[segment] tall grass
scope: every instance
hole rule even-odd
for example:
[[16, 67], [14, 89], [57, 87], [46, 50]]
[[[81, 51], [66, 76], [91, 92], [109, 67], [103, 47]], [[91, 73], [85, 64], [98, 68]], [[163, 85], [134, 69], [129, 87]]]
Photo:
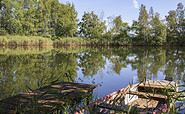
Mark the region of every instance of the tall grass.
[[92, 39], [84, 37], [63, 37], [65, 38], [61, 38], [54, 41], [54, 46], [100, 46], [113, 45], [113, 42], [108, 40], [108, 39], [101, 38], [99, 39]]
[[72, 37], [54, 38], [38, 36], [24, 36], [14, 35], [16, 36], [11, 35], [7, 35], [5, 36], [0, 36], [0, 46], [46, 46], [50, 45], [50, 46], [54, 45], [55, 47], [58, 46], [109, 46], [120, 45], [118, 46], [125, 45], [130, 45], [129, 43], [123, 40], [112, 40], [105, 38], [97, 38], [91, 39], [93, 38], [79, 37]]
[[16, 36], [11, 35], [7, 35], [5, 36], [0, 36], [0, 45], [3, 46], [43, 46], [52, 45], [53, 43], [53, 41], [49, 38], [44, 38], [40, 36], [24, 36], [14, 35]]

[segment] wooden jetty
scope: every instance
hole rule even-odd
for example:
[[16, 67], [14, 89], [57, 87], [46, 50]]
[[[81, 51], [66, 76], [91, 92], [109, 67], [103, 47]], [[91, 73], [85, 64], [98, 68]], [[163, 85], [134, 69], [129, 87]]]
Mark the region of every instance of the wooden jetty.
[[[97, 113], [100, 114], [106, 114], [120, 112], [131, 113], [131, 111], [135, 111], [137, 113], [143, 113], [141, 114], [151, 113], [155, 114], [160, 112], [163, 111], [165, 112], [167, 109], [167, 103], [165, 99], [168, 97], [162, 93], [163, 90], [169, 91], [166, 93], [173, 95], [173, 93], [178, 91], [178, 88], [176, 83], [172, 81], [162, 80], [148, 80], [148, 81], [141, 83], [136, 84], [131, 86], [132, 85], [129, 85], [125, 88], [121, 89], [106, 96], [89, 105], [83, 109], [75, 113], [78, 114], [87, 114], [91, 112]], [[172, 102], [174, 100], [172, 99], [168, 99]]]
[[77, 103], [78, 101], [80, 102], [83, 98], [87, 97], [92, 90], [97, 87], [97, 85], [83, 84], [79, 83], [65, 82], [60, 82], [52, 85], [43, 87], [32, 91], [26, 92], [22, 94], [19, 94], [15, 96], [1, 100], [0, 101], [0, 113], [7, 113], [26, 112], [30, 112], [34, 113], [31, 111], [35, 110], [38, 112], [42, 113], [54, 111], [57, 108], [65, 105], [66, 103], [73, 102]]

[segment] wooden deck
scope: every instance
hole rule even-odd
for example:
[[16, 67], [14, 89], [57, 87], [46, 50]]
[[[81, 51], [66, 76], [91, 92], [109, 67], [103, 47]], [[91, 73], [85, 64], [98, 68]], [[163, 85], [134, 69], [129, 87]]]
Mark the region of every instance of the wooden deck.
[[17, 95], [6, 99], [0, 100], [0, 113], [14, 113], [17, 111], [15, 110], [22, 111], [20, 110], [31, 111], [34, 107], [37, 111], [39, 110], [44, 112], [48, 112], [52, 111], [57, 108], [61, 106], [65, 105], [66, 102], [70, 102], [74, 101], [77, 102], [86, 97], [90, 94], [87, 94], [93, 90], [93, 89], [97, 87], [96, 85], [82, 84], [78, 83], [64, 82], [60, 82], [52, 85], [43, 87], [32, 91], [26, 92], [22, 94]]

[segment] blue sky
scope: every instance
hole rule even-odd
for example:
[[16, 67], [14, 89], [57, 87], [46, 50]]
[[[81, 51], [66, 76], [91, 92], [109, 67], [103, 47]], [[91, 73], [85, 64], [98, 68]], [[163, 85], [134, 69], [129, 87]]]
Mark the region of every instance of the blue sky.
[[78, 19], [82, 19], [81, 18], [84, 13], [84, 11], [93, 11], [97, 14], [100, 15], [100, 14], [103, 10], [104, 14], [104, 19], [107, 19], [108, 16], [117, 16], [121, 15], [124, 22], [132, 23], [132, 20], [137, 20], [138, 18], [139, 12], [139, 8], [141, 4], [142, 4], [146, 5], [148, 12], [151, 5], [156, 13], [157, 12], [161, 14], [161, 18], [164, 18], [166, 14], [167, 15], [170, 10], [174, 10], [177, 8], [177, 4], [181, 2], [184, 6], [185, 4], [185, 0], [59, 0], [59, 2], [64, 3], [71, 2], [69, 3], [74, 3], [76, 9], [78, 13]]

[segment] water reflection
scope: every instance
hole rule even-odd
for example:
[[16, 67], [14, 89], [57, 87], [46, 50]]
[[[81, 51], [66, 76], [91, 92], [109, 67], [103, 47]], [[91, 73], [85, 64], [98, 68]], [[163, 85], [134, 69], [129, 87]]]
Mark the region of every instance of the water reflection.
[[[161, 77], [173, 77], [174, 80], [178, 80], [180, 83], [184, 83], [185, 75], [184, 71], [185, 69], [185, 48], [179, 47], [165, 47], [167, 48], [161, 47], [157, 48], [153, 47], [96, 47], [61, 47], [56, 49], [50, 48], [18, 48], [14, 49], [8, 48], [0, 48], [0, 99], [6, 98], [13, 95], [17, 94], [21, 92], [25, 92], [28, 88], [28, 86], [33, 89], [46, 85], [48, 85], [53, 81], [57, 80], [72, 81], [76, 80], [81, 81], [85, 83], [90, 83], [82, 79], [87, 78], [86, 80], [93, 80], [96, 84], [102, 80], [104, 84], [108, 79], [111, 86], [106, 86], [105, 89], [110, 89], [114, 85], [110, 78], [115, 78], [121, 79], [122, 76], [131, 72], [137, 73], [133, 76], [136, 83], [136, 78], [140, 81], [144, 80], [146, 76], [149, 79], [156, 79]], [[127, 85], [132, 78], [133, 77], [126, 77], [130, 79], [130, 80], [125, 80]], [[113, 77], [115, 74], [120, 76], [120, 77]], [[96, 76], [100, 76], [100, 79]], [[110, 77], [106, 75], [112, 75]], [[100, 90], [96, 92], [101, 92]]]

